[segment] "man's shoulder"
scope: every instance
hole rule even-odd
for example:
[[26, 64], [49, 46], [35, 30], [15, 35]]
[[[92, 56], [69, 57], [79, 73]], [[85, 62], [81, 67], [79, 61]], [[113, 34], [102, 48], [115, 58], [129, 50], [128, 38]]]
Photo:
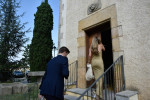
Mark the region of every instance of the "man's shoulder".
[[56, 58], [69, 59], [67, 57], [60, 55], [59, 54]]
[[55, 58], [58, 60], [63, 61], [68, 61], [68, 58], [64, 56], [59, 55]]

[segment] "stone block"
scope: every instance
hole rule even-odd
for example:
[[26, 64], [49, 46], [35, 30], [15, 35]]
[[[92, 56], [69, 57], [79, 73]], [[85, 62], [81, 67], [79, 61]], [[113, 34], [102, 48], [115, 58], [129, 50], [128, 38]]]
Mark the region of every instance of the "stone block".
[[78, 47], [78, 57], [86, 57], [86, 53], [85, 50], [86, 52], [86, 47]]
[[111, 18], [111, 28], [118, 26], [117, 18]]
[[42, 80], [42, 78], [43, 76], [40, 77], [39, 75], [37, 78], [37, 82], [41, 82]]
[[85, 35], [85, 31], [82, 31], [78, 33], [78, 37], [84, 37]]
[[118, 37], [123, 36], [122, 28], [121, 24], [120, 26], [115, 27], [111, 29], [112, 37], [113, 38], [117, 38]]
[[21, 93], [22, 89], [22, 84], [18, 84], [20, 85], [16, 85], [12, 87], [12, 90], [13, 94], [17, 94]]
[[12, 83], [6, 83], [0, 84], [0, 95], [10, 95], [14, 94], [25, 93], [28, 89], [28, 85], [22, 83], [16, 82]]
[[45, 71], [37, 71], [33, 72], [29, 72], [28, 75], [31, 76], [44, 76]]
[[12, 93], [12, 86], [5, 86], [7, 85], [3, 86], [1, 83], [0, 88], [0, 95], [11, 95]]
[[138, 100], [138, 94], [137, 96], [138, 92], [137, 91], [133, 91], [128, 90], [124, 91], [123, 91], [116, 94], [116, 100]]
[[116, 38], [112, 39], [112, 41], [113, 51], [120, 51], [120, 47], [119, 38]]
[[28, 89], [28, 85], [24, 84], [22, 87], [21, 91], [22, 93], [26, 93]]
[[78, 68], [78, 88], [86, 88], [86, 81], [85, 76], [86, 72], [86, 68]]
[[86, 66], [86, 57], [78, 57], [78, 68], [85, 68]]
[[80, 37], [77, 39], [78, 45], [78, 47], [82, 47], [86, 45], [85, 37]]
[[29, 72], [28, 75], [33, 77], [37, 77], [37, 82], [41, 82], [42, 78], [44, 75], [45, 71], [37, 71], [33, 72]]

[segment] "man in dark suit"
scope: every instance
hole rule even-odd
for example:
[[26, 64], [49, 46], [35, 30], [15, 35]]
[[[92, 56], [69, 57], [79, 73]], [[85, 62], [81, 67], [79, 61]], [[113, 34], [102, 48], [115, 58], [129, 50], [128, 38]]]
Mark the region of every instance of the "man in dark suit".
[[68, 64], [68, 60], [67, 56], [70, 52], [68, 48], [66, 47], [62, 47], [59, 49], [59, 53], [57, 57], [55, 57], [48, 62], [46, 71], [44, 75], [39, 89], [40, 89], [40, 95], [43, 95], [46, 99], [47, 100], [64, 100], [64, 78], [66, 78], [67, 79], [69, 75]]

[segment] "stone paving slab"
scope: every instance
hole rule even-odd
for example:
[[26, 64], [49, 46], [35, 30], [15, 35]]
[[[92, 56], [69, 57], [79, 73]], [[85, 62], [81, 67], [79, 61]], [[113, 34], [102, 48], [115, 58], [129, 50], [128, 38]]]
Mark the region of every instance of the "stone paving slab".
[[68, 95], [64, 95], [65, 100], [76, 100], [77, 98], [78, 97]]

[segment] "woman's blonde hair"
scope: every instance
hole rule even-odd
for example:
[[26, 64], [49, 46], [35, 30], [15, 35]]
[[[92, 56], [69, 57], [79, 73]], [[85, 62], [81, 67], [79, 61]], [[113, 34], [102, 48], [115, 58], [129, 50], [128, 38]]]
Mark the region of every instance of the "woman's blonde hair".
[[94, 36], [92, 40], [91, 46], [91, 50], [92, 54], [96, 54], [97, 56], [98, 52], [98, 44], [102, 43], [101, 42], [101, 39], [99, 37], [95, 36]]

